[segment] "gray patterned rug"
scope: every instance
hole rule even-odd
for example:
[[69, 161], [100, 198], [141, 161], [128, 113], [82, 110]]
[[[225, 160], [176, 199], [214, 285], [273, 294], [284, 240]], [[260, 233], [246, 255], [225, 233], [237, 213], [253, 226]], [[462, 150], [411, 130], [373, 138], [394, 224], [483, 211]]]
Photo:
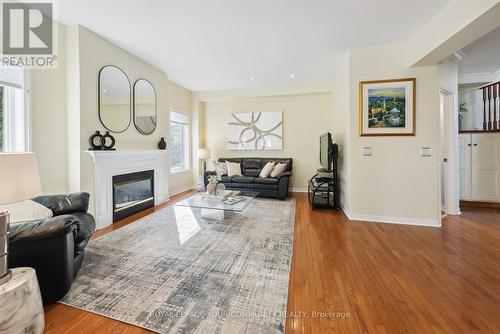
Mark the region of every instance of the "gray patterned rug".
[[243, 213], [233, 214], [223, 222], [205, 218], [207, 211], [199, 209], [170, 206], [125, 227], [92, 241], [86, 249], [85, 261], [69, 293], [61, 302], [79, 308], [161, 333], [280, 333], [284, 331], [284, 315], [286, 308], [295, 215], [295, 202], [292, 198], [286, 201], [255, 199]]

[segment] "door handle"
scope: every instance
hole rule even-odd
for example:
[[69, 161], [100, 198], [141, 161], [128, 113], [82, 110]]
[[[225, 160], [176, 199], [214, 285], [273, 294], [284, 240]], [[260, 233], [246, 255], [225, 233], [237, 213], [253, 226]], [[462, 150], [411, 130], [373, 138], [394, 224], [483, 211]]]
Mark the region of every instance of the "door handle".
[[470, 142], [468, 145], [469, 146], [471, 146]]
[[477, 142], [476, 144], [472, 144], [475, 146], [478, 146]]
[[443, 159], [444, 162], [448, 162], [448, 159], [446, 158]]

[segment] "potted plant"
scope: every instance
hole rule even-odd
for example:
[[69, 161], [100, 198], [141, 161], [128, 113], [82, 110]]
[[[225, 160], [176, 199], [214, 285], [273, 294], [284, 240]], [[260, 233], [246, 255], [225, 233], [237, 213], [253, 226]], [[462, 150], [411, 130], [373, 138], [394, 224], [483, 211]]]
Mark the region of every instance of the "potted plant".
[[462, 124], [464, 115], [461, 113], [468, 112], [468, 110], [466, 106], [466, 102], [461, 102], [463, 103], [459, 103], [458, 112], [458, 123], [459, 131], [462, 130]]

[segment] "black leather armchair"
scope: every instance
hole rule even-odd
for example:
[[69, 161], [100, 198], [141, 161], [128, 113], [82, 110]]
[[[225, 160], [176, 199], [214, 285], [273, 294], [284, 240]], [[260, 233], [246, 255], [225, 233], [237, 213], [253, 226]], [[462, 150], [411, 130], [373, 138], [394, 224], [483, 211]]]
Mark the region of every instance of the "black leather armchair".
[[10, 227], [9, 244], [9, 267], [30, 267], [35, 268], [44, 304], [51, 304], [63, 297], [69, 290], [73, 280], [80, 268], [84, 257], [84, 250], [95, 230], [95, 222], [93, 216], [88, 213], [89, 193], [75, 193], [67, 195], [41, 196], [33, 199], [35, 201], [51, 209], [54, 217], [44, 220], [12, 223]]

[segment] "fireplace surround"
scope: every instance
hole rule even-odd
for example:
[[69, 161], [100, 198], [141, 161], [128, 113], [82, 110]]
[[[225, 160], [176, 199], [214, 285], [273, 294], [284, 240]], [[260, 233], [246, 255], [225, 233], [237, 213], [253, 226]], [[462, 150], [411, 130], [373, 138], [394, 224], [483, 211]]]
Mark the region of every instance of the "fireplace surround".
[[154, 205], [159, 205], [165, 202], [169, 199], [168, 188], [168, 179], [169, 153], [167, 150], [118, 150], [114, 151], [85, 151], [92, 159], [94, 170], [94, 189], [89, 189], [91, 196], [94, 200], [94, 208], [90, 209], [95, 212], [96, 224], [96, 228], [100, 229], [113, 224], [114, 218], [113, 191], [113, 178], [114, 176], [147, 171], [154, 171], [153, 189]]

